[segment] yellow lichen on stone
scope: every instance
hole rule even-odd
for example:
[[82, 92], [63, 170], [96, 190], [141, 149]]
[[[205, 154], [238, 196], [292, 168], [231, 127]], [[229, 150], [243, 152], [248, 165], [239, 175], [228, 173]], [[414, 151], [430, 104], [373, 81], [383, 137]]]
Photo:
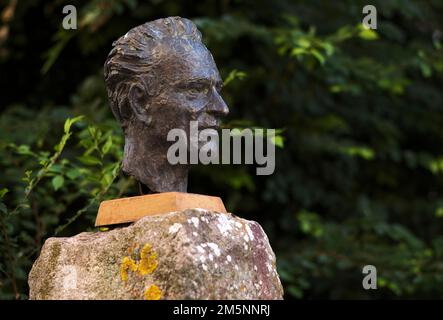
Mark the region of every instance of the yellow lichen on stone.
[[120, 272], [121, 280], [123, 281], [127, 281], [128, 277], [128, 269], [133, 272], [135, 272], [137, 269], [137, 264], [134, 260], [129, 257], [124, 257], [122, 260], [120, 267]]
[[152, 251], [152, 246], [148, 243], [146, 243], [140, 252], [140, 256], [142, 260], [143, 259], [147, 257]]
[[[158, 265], [157, 257], [157, 253], [152, 250], [152, 246], [149, 244], [145, 244], [143, 248], [140, 251], [140, 259], [138, 262], [126, 255], [122, 260], [120, 267], [120, 275], [122, 281], [128, 281], [128, 270], [134, 272], [138, 272], [139, 275], [144, 276], [150, 274], [155, 271]], [[134, 248], [129, 248], [127, 253], [132, 253]]]
[[151, 273], [154, 272], [157, 267], [158, 263], [157, 258], [157, 253], [156, 253], [152, 250], [152, 246], [149, 244], [145, 244], [140, 253], [140, 261], [138, 265], [138, 271], [140, 275], [146, 275]]
[[144, 293], [144, 298], [147, 300], [158, 300], [161, 298], [162, 294], [162, 292], [159, 287], [155, 285], [152, 285], [146, 289]]

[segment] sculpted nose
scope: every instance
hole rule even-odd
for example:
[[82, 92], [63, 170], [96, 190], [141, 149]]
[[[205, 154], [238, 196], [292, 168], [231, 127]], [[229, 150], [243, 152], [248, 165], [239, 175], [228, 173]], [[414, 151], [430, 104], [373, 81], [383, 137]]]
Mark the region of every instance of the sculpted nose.
[[213, 100], [207, 107], [207, 112], [215, 116], [220, 117], [225, 116], [229, 113], [229, 109], [227, 105], [219, 93], [214, 89], [213, 90]]

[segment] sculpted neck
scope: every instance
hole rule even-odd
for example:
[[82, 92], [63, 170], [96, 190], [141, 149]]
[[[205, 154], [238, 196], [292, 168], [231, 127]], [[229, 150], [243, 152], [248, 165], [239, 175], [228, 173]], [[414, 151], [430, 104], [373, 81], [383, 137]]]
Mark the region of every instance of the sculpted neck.
[[175, 191], [180, 192], [186, 192], [189, 167], [182, 165], [172, 165], [168, 163], [167, 156], [168, 145], [166, 141], [161, 141], [156, 137], [152, 137], [145, 126], [144, 130], [130, 129], [126, 130], [125, 135], [125, 143], [122, 169], [125, 173], [130, 175], [150, 189], [154, 193]]

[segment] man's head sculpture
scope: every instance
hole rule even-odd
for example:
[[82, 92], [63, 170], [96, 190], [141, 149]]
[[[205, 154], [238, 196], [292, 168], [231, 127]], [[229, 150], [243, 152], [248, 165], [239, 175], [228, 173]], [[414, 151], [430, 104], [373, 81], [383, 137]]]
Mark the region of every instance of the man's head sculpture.
[[167, 159], [167, 151], [171, 143], [167, 141], [168, 132], [175, 128], [185, 130], [189, 137], [190, 121], [198, 121], [199, 128], [218, 128], [220, 119], [230, 111], [219, 93], [222, 85], [222, 81], [212, 56], [201, 40], [201, 34], [190, 20], [178, 17], [170, 17], [149, 22], [134, 28], [113, 43], [113, 47], [105, 63], [104, 74], [112, 111], [124, 131], [125, 141], [123, 171], [132, 176], [151, 192], [161, 192], [174, 191], [187, 192], [188, 165], [171, 165]]

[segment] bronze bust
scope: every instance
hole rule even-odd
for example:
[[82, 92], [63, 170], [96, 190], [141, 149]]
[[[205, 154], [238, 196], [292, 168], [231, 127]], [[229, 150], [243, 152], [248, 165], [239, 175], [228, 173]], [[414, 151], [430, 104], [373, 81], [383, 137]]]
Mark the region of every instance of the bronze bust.
[[176, 128], [182, 129], [189, 134], [189, 121], [198, 121], [199, 128], [219, 128], [220, 117], [228, 115], [229, 109], [220, 95], [222, 81], [212, 56], [201, 40], [201, 34], [190, 20], [178, 17], [170, 17], [149, 22], [134, 28], [113, 43], [113, 47], [105, 63], [104, 71], [108, 94], [112, 111], [124, 131], [125, 139], [124, 155], [122, 167], [124, 172], [134, 177], [148, 193], [175, 191], [186, 192], [189, 165], [171, 165], [167, 159], [167, 151], [171, 143], [166, 140], [169, 130]]

